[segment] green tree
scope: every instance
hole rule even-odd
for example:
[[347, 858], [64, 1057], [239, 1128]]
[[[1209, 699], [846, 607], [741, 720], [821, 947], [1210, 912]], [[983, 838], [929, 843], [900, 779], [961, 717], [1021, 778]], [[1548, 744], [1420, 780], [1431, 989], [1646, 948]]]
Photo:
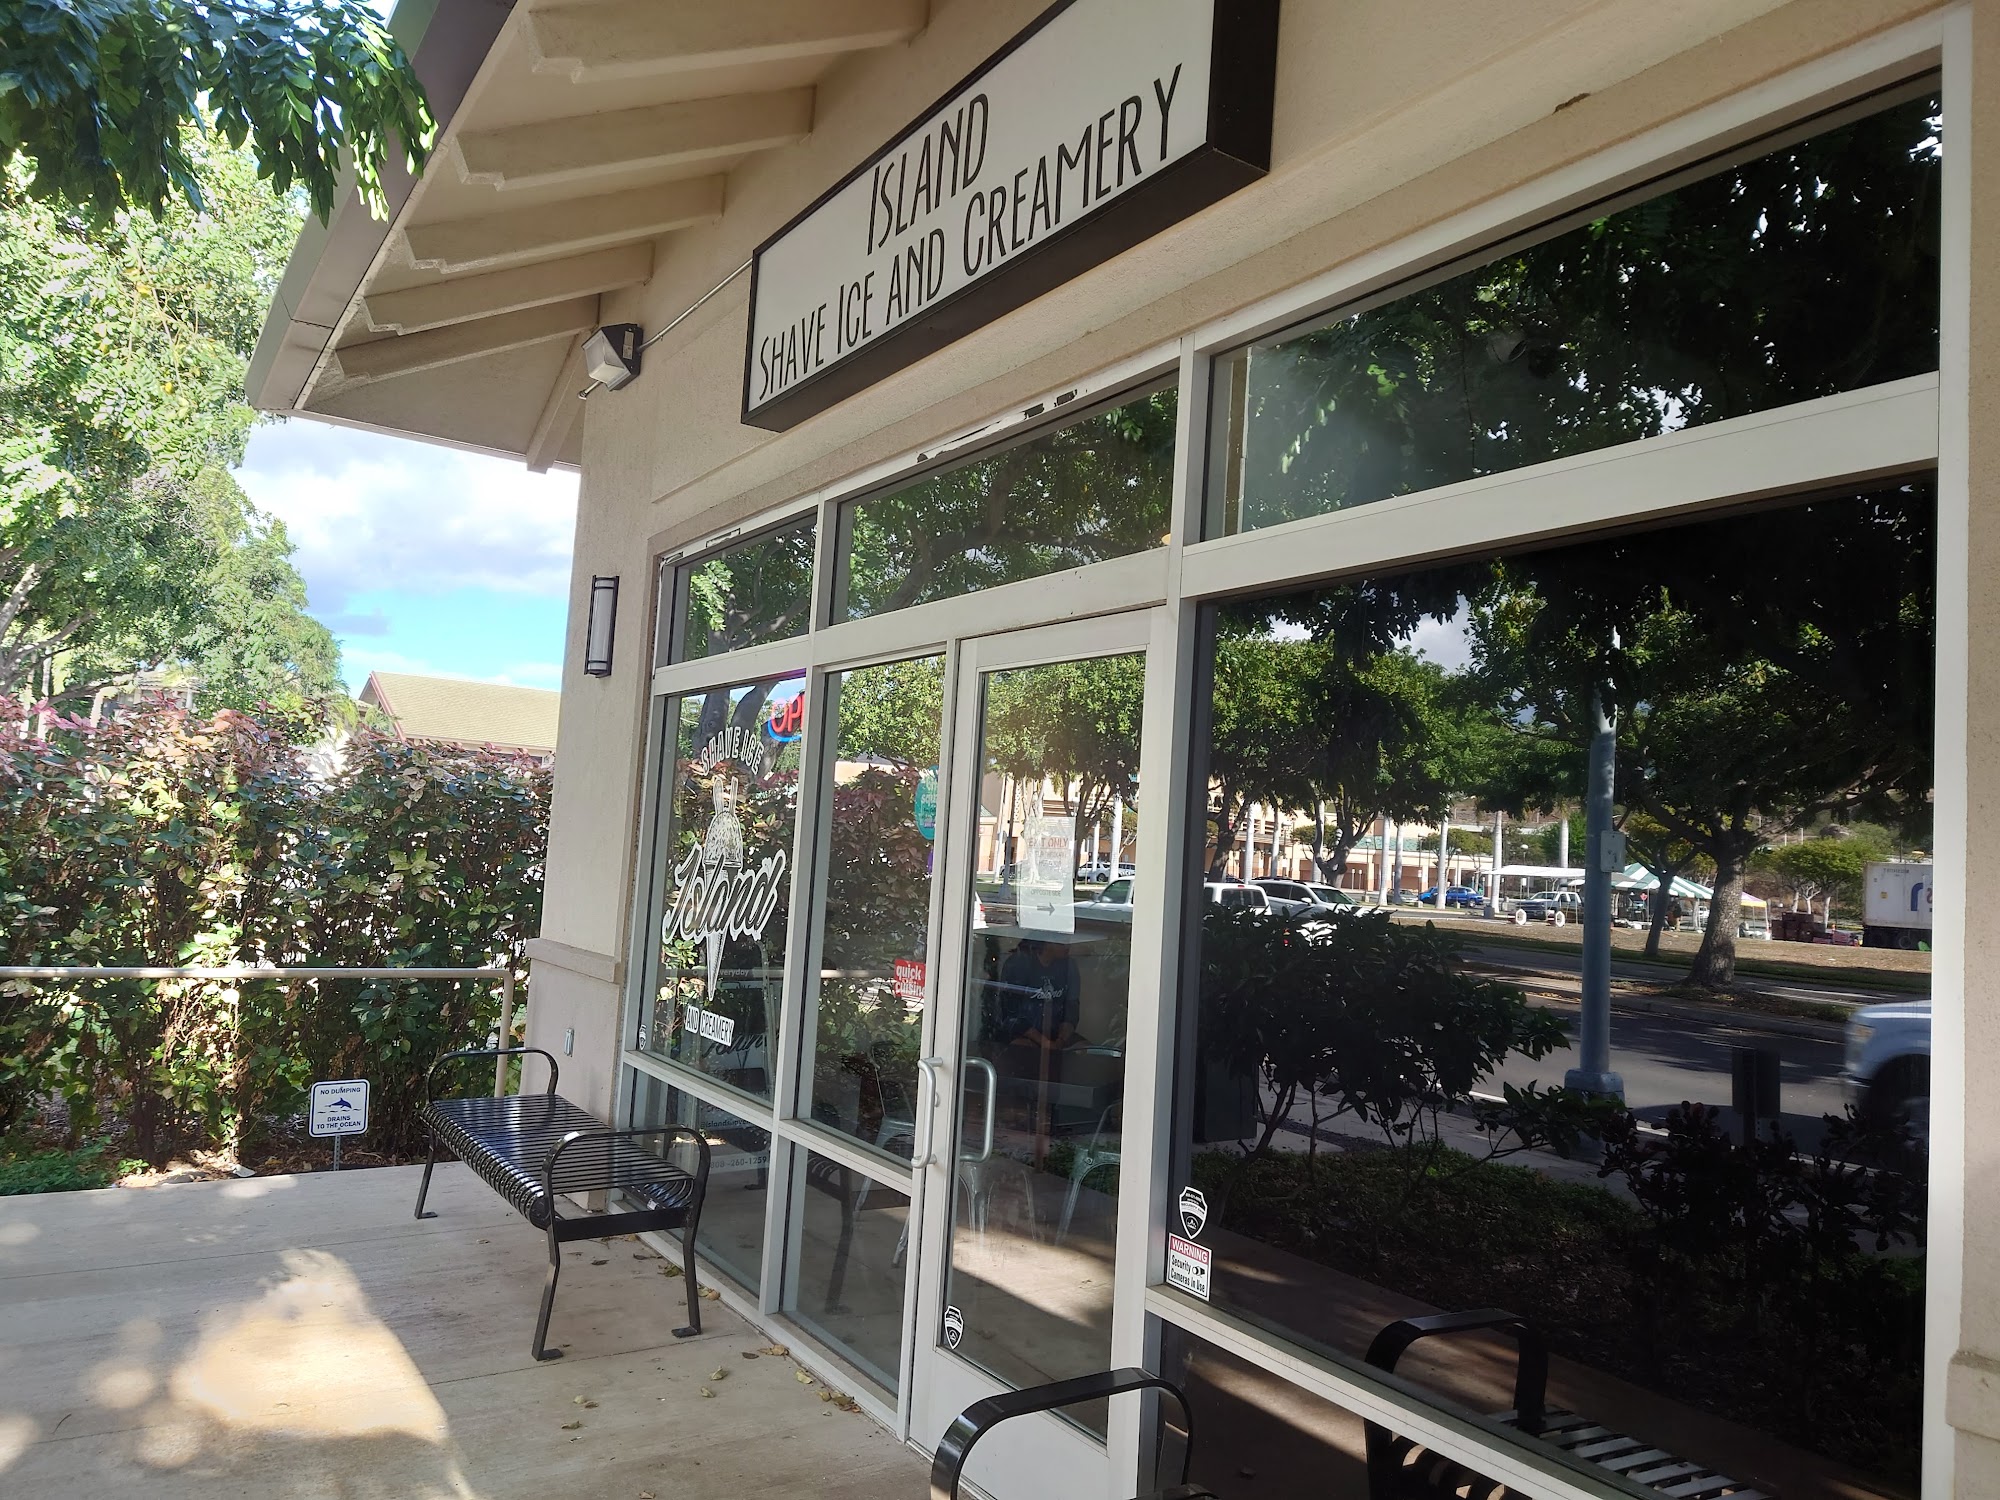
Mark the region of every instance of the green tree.
[[904, 488], [856, 503], [845, 513], [850, 539], [840, 607], [851, 617], [872, 615], [1158, 548], [1170, 526], [1178, 393], [1171, 388], [1056, 428], [992, 455], [942, 470]]
[[227, 470], [240, 460], [254, 416], [240, 398], [245, 363], [298, 224], [297, 209], [271, 194], [248, 158], [204, 137], [189, 145], [208, 208], [169, 202], [160, 220], [127, 211], [96, 222], [19, 195], [0, 203], [0, 693], [47, 692], [59, 682], [83, 701], [96, 686], [132, 670], [222, 653], [217, 703], [314, 697], [332, 690], [331, 639], [301, 615], [304, 591], [287, 559], [282, 530], [257, 515]]
[[200, 137], [210, 127], [234, 147], [250, 145], [264, 175], [280, 196], [299, 184], [322, 221], [330, 216], [345, 170], [378, 216], [387, 210], [382, 170], [399, 157], [415, 172], [427, 157], [434, 129], [422, 89], [398, 43], [366, 0], [0, 0], [0, 173], [19, 158], [32, 169], [24, 188], [35, 197], [110, 216], [129, 204], [161, 216], [172, 199], [204, 205]]
[[1779, 845], [1761, 853], [1756, 864], [1774, 876], [1794, 897], [1810, 906], [1814, 901], [1824, 902], [1824, 917], [1830, 922], [1835, 899], [1852, 906], [1860, 904], [1867, 864], [1889, 858], [1888, 844], [1865, 834], [1845, 835], [1831, 828], [1821, 835]]
[[1029, 788], [1051, 781], [1069, 802], [1077, 831], [1110, 814], [1114, 797], [1130, 798], [1139, 773], [1140, 723], [1144, 695], [1145, 657], [1131, 654], [1055, 663], [995, 674], [988, 682], [985, 737], [990, 763]]

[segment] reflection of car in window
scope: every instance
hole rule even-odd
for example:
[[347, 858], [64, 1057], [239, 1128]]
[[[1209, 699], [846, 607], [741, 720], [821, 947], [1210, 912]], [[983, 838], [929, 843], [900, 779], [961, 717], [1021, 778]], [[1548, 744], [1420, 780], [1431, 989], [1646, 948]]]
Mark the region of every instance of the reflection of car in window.
[[1538, 921], [1559, 927], [1581, 918], [1582, 902], [1581, 894], [1574, 890], [1556, 890], [1543, 892], [1517, 903], [1513, 909], [1512, 920], [1518, 926]]
[[1292, 914], [1318, 902], [1311, 887], [1303, 882], [1279, 878], [1261, 878], [1252, 883], [1265, 892], [1269, 909]]
[[[1453, 885], [1447, 888], [1445, 895], [1445, 906], [1468, 909], [1483, 906], [1486, 900], [1481, 892], [1467, 887]], [[1421, 893], [1418, 898], [1418, 905], [1436, 906], [1438, 889], [1434, 887]]]
[[1124, 877], [1108, 883], [1093, 899], [1078, 902], [1075, 909], [1078, 921], [1082, 923], [1113, 923], [1128, 926], [1132, 920], [1133, 904], [1133, 878]]
[[1907, 1125], [1920, 1147], [1928, 1148], [1932, 1022], [1932, 1007], [1929, 999], [1866, 1007], [1856, 1011], [1848, 1021], [1843, 1081], [1849, 1102], [1864, 1114], [1882, 1121]]
[[1269, 910], [1271, 904], [1265, 892], [1259, 886], [1225, 882], [1212, 882], [1205, 882], [1204, 889], [1206, 899], [1211, 903], [1227, 908]]

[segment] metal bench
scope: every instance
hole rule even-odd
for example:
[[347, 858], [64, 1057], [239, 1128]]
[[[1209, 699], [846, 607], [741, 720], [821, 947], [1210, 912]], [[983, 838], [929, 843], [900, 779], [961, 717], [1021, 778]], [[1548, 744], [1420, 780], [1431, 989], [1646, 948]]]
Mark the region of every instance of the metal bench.
[[[440, 1145], [448, 1148], [547, 1237], [550, 1263], [531, 1349], [537, 1361], [561, 1358], [561, 1349], [547, 1349], [545, 1341], [560, 1269], [561, 1245], [574, 1240], [648, 1231], [681, 1230], [688, 1323], [674, 1332], [683, 1339], [701, 1332], [694, 1244], [709, 1174], [710, 1150], [703, 1132], [687, 1125], [616, 1131], [556, 1094], [557, 1059], [540, 1048], [514, 1047], [454, 1052], [439, 1059], [426, 1074], [425, 1102], [419, 1115], [429, 1131], [430, 1145], [416, 1206], [417, 1219], [436, 1218], [423, 1209]], [[549, 1080], [545, 1093], [489, 1097], [433, 1097], [432, 1081], [441, 1065], [461, 1059], [495, 1058], [539, 1054], [548, 1062]], [[558, 1194], [579, 1194], [615, 1191], [639, 1207], [583, 1217], [564, 1218], [556, 1207]], [[693, 1142], [698, 1154], [698, 1168], [692, 1176], [641, 1143], [678, 1137]]]
[[997, 1424], [1021, 1416], [1047, 1412], [1134, 1391], [1154, 1389], [1168, 1393], [1179, 1406], [1186, 1438], [1179, 1485], [1142, 1497], [1138, 1500], [1218, 1500], [1212, 1491], [1188, 1483], [1193, 1447], [1192, 1414], [1184, 1394], [1168, 1381], [1135, 1367], [1082, 1376], [991, 1397], [972, 1404], [956, 1417], [937, 1448], [931, 1473], [930, 1500], [957, 1500], [963, 1471], [973, 1445]]
[[[1499, 1331], [1513, 1335], [1517, 1349], [1514, 1409], [1496, 1414], [1495, 1419], [1581, 1459], [1675, 1500], [1777, 1500], [1769, 1491], [1730, 1478], [1637, 1439], [1613, 1431], [1573, 1412], [1546, 1410], [1548, 1352], [1540, 1332], [1525, 1320], [1498, 1308], [1403, 1319], [1384, 1328], [1372, 1342], [1366, 1357], [1370, 1364], [1389, 1372], [1413, 1343], [1433, 1335]], [[1514, 1491], [1379, 1424], [1366, 1423], [1366, 1445], [1370, 1500], [1506, 1500]]]

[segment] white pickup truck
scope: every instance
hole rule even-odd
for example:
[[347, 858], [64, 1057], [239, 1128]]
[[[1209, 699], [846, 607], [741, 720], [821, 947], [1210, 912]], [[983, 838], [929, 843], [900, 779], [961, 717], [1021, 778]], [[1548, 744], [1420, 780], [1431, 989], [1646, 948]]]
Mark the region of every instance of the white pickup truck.
[[1848, 1023], [1842, 1082], [1848, 1099], [1858, 1112], [1905, 1122], [1920, 1145], [1928, 1146], [1931, 1083], [1932, 1005], [1928, 999], [1866, 1007], [1855, 1012]]

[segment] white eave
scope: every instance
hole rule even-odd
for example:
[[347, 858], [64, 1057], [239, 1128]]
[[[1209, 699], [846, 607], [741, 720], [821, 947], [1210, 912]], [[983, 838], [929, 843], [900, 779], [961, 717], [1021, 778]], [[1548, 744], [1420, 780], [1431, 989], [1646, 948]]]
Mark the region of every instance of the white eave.
[[722, 216], [731, 172], [750, 157], [804, 140], [813, 127], [816, 83], [844, 55], [909, 41], [927, 23], [927, 0], [402, 0], [391, 23], [426, 86], [441, 136], [423, 176], [390, 175], [391, 218], [374, 220], [351, 191], [326, 226], [310, 220], [291, 257], [249, 368], [248, 395], [257, 408], [410, 435], [524, 459], [536, 469], [578, 462], [581, 340], [600, 323], [600, 297], [645, 283], [676, 232]]

